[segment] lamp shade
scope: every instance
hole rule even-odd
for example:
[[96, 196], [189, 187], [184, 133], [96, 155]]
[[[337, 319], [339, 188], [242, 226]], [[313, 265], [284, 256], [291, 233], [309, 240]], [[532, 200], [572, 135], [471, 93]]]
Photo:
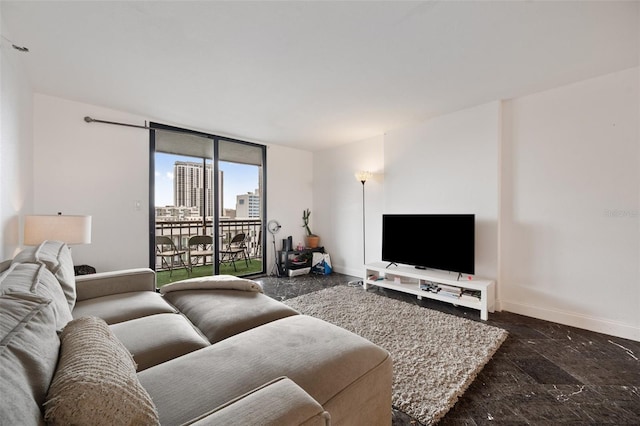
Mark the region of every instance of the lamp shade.
[[372, 173], [368, 171], [359, 171], [355, 173], [355, 176], [357, 180], [363, 183], [367, 181], [372, 175]]
[[37, 245], [46, 240], [55, 240], [64, 242], [67, 244], [91, 244], [91, 228], [92, 216], [85, 216], [63, 215], [59, 214], [57, 215], [34, 215], [25, 217], [24, 236], [24, 245]]

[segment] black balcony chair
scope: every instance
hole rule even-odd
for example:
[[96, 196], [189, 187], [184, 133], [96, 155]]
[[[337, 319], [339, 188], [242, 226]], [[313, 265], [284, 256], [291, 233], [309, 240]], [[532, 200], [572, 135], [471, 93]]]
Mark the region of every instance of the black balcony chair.
[[209, 235], [199, 235], [190, 237], [188, 241], [189, 265], [190, 270], [193, 271], [193, 266], [198, 264], [201, 259], [203, 266], [207, 264], [206, 257], [213, 257], [213, 238]]
[[241, 254], [245, 261], [247, 268], [249, 267], [248, 260], [249, 257], [247, 252], [246, 241], [246, 233], [239, 233], [234, 236], [227, 244], [224, 249], [220, 251], [220, 263], [232, 263], [234, 269], [237, 273], [236, 262], [239, 258]]
[[178, 267], [183, 266], [189, 275], [189, 269], [182, 258], [186, 254], [186, 250], [178, 250], [171, 238], [167, 236], [155, 236], [156, 248], [156, 257], [161, 258], [161, 267], [165, 267], [169, 269], [171, 278], [173, 268], [176, 263], [176, 257], [178, 260]]

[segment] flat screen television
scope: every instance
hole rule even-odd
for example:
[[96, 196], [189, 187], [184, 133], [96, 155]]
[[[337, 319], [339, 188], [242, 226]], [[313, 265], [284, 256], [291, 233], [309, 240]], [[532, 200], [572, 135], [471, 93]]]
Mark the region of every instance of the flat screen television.
[[384, 214], [382, 222], [382, 261], [411, 265], [420, 268], [430, 268], [460, 273], [475, 274], [475, 214]]

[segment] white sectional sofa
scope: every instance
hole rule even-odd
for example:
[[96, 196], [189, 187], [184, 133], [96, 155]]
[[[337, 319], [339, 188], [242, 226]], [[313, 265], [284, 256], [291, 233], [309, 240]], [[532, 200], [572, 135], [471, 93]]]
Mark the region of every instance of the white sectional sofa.
[[21, 252], [12, 261], [2, 262], [0, 281], [0, 394], [4, 397], [0, 410], [0, 424], [97, 424], [298, 425], [390, 425], [392, 365], [388, 352], [359, 336], [321, 320], [305, 316], [263, 294], [258, 283], [228, 276], [189, 280], [156, 289], [154, 271], [145, 268], [74, 277], [70, 250], [62, 243], [49, 241]]

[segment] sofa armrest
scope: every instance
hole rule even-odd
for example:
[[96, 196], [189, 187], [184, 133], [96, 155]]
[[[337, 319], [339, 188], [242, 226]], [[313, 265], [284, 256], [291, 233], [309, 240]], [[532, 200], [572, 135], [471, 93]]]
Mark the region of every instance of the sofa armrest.
[[128, 292], [145, 291], [151, 291], [155, 292], [156, 288], [155, 272], [148, 268], [139, 268], [77, 276], [76, 283], [77, 301], [115, 294]]
[[213, 410], [187, 424], [194, 426], [234, 425], [257, 424], [267, 426], [292, 425], [317, 426], [330, 426], [330, 416], [317, 401], [291, 380], [285, 376], [272, 381]]

